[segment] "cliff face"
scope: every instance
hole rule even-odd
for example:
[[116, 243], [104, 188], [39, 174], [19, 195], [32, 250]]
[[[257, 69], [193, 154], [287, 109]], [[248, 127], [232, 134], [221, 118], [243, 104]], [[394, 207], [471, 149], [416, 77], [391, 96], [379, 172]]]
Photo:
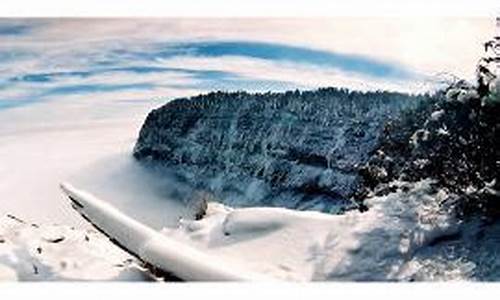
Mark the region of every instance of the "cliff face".
[[186, 99], [177, 99], [151, 112], [141, 130], [133, 155], [140, 161], [152, 161], [174, 172], [194, 188], [212, 193], [219, 200], [227, 204], [237, 206], [277, 206], [300, 209], [309, 209], [337, 213], [357, 206], [351, 199], [361, 184], [359, 168], [367, 162], [373, 150], [377, 148], [387, 122], [424, 101], [427, 97], [385, 92], [365, 93], [334, 89], [322, 89], [317, 91], [256, 94], [218, 92]]

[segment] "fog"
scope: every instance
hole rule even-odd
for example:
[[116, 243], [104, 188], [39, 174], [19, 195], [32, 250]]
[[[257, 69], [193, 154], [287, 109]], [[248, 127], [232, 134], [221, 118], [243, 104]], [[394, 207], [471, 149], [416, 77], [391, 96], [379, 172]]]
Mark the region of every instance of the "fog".
[[140, 166], [130, 155], [140, 123], [135, 122], [127, 121], [105, 122], [88, 122], [81, 126], [63, 126], [48, 128], [40, 128], [34, 127], [31, 131], [21, 130], [0, 135], [0, 156], [2, 160], [0, 167], [1, 182], [0, 187], [1, 202], [0, 213], [9, 213], [31, 222], [83, 225], [83, 221], [70, 207], [69, 202], [62, 195], [58, 187], [60, 182], [67, 181], [75, 185], [88, 190], [130, 214], [156, 227], [173, 224], [175, 220], [186, 213], [183, 205], [177, 201], [169, 201], [165, 191], [169, 185], [165, 180], [161, 181], [149, 171]]

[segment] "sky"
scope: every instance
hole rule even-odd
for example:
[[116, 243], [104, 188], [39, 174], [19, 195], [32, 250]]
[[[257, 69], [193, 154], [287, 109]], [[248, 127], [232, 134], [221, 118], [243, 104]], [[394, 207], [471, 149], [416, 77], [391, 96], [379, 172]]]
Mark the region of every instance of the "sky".
[[172, 223], [180, 216], [187, 213], [182, 205], [164, 205], [169, 183], [145, 172], [132, 158], [130, 154], [141, 126], [149, 111], [174, 98], [217, 90], [280, 91], [292, 89], [311, 89], [327, 86], [345, 87], [362, 90], [392, 90], [410, 92], [423, 92], [434, 89], [444, 72], [472, 80], [476, 62], [482, 51], [482, 43], [494, 33], [494, 22], [488, 18], [399, 17], [333, 17], [327, 18], [207, 18], [177, 19], [173, 18], [87, 19], [82, 18], [0, 19], [0, 151], [0, 213], [13, 213], [22, 218], [43, 222], [79, 224], [83, 222], [71, 209], [59, 191], [58, 184], [66, 180], [80, 188], [87, 189], [132, 214], [158, 225]]
[[338, 17], [334, 18], [314, 18], [172, 19], [168, 18], [100, 19], [0, 19], [0, 109], [15, 107], [63, 98], [83, 96], [87, 98], [113, 95], [115, 101], [142, 101], [158, 97], [171, 97], [215, 90], [268, 90], [309, 89], [324, 86], [339, 86], [357, 89], [383, 89], [416, 92], [431, 88], [438, 73], [447, 72], [466, 79], [472, 79], [476, 60], [481, 53], [481, 43], [493, 34], [493, 22], [486, 18], [452, 18], [412, 17], [408, 18], [356, 17]]

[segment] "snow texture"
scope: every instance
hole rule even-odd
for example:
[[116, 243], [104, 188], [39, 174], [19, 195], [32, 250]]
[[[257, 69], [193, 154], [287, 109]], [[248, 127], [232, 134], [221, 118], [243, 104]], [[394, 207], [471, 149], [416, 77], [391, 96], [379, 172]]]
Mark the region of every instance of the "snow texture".
[[[243, 208], [235, 209], [216, 203], [209, 203], [207, 214], [204, 219], [196, 221], [184, 221], [178, 229], [165, 229], [164, 234], [180, 239], [202, 249], [210, 254], [232, 260], [243, 267], [286, 280], [311, 281], [335, 280], [346, 281], [370, 281], [415, 280], [414, 276], [419, 270], [414, 261], [414, 255], [425, 246], [443, 237], [455, 234], [458, 229], [457, 224], [453, 218], [439, 207], [439, 198], [443, 197], [442, 192], [432, 193], [429, 180], [412, 184], [400, 182], [397, 191], [386, 196], [370, 198], [367, 202], [370, 208], [367, 212], [351, 211], [341, 215], [331, 215], [318, 212], [289, 210], [281, 208]], [[461, 277], [461, 265], [453, 268], [453, 277], [446, 273], [439, 279], [466, 279], [465, 275]], [[436, 280], [436, 278], [419, 274], [418, 280]]]
[[138, 261], [109, 242], [104, 236], [92, 229], [84, 230], [62, 225], [44, 225], [30, 224], [11, 215], [0, 217], [0, 281], [96, 281], [110, 280], [115, 281], [141, 281], [153, 279], [139, 263]]

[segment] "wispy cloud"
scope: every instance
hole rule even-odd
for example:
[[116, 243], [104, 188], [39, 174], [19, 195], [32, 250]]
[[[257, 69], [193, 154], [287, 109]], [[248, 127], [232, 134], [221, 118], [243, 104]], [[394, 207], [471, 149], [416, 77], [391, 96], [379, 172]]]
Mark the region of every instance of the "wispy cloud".
[[385, 61], [366, 56], [336, 52], [276, 43], [252, 41], [198, 41], [194, 42], [162, 43], [150, 45], [141, 49], [113, 49], [109, 51], [115, 61], [157, 61], [161, 59], [171, 59], [187, 57], [213, 58], [236, 57], [264, 60], [276, 63], [282, 63], [308, 65], [315, 68], [334, 69], [348, 73], [367, 76], [406, 79], [415, 78], [416, 74], [400, 64]]
[[101, 67], [88, 70], [74, 71], [66, 71], [42, 73], [32, 73], [16, 76], [9, 79], [12, 82], [19, 82], [42, 83], [53, 82], [63, 78], [87, 78], [92, 76], [96, 76], [101, 74], [114, 73], [119, 76], [119, 73], [147, 74], [162, 73], [174, 73], [185, 74], [192, 77], [194, 79], [201, 79], [205, 80], [209, 79], [216, 80], [239, 76], [235, 73], [213, 70], [201, 70], [181, 68], [146, 66], [126, 66], [124, 67]]
[[49, 89], [40, 95], [41, 97], [48, 96], [56, 95], [75, 94], [79, 94], [102, 93], [111, 92], [125, 90], [137, 90], [152, 89], [156, 85], [149, 83], [128, 83], [123, 84], [88, 84], [66, 85], [57, 87]]
[[[25, 60], [30, 58], [34, 58], [35, 54], [31, 52], [28, 50], [10, 49], [4, 50], [0, 49], [0, 62], [7, 64], [10, 63], [15, 63], [21, 60]], [[0, 66], [0, 71], [3, 66]], [[2, 46], [6, 46], [5, 44]]]
[[142, 57], [157, 58], [168, 58], [178, 56], [213, 57], [238, 56], [282, 62], [296, 63], [316, 66], [317, 67], [338, 69], [342, 71], [362, 74], [372, 76], [379, 76], [393, 78], [410, 78], [413, 74], [408, 70], [402, 66], [363, 56], [340, 53], [303, 47], [293, 46], [282, 44], [251, 41], [209, 41], [207, 42], [200, 42], [182, 43], [175, 45], [165, 44], [158, 47], [163, 49], [157, 52], [143, 54]]
[[0, 23], [0, 36], [19, 35], [28, 33], [31, 28], [31, 26], [27, 24], [16, 24]]

